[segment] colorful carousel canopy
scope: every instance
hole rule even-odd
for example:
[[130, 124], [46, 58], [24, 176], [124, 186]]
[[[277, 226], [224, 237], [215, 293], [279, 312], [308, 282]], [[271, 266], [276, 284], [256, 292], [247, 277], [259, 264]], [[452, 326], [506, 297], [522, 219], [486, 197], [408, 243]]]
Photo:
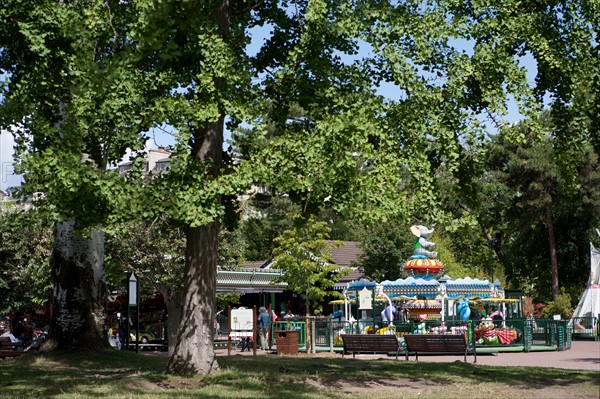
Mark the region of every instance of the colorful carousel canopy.
[[377, 285], [377, 283], [371, 281], [366, 279], [360, 279], [360, 280], [352, 282], [348, 284], [348, 289], [351, 290], [359, 290], [365, 288], [375, 288]]
[[440, 288], [440, 283], [435, 280], [427, 280], [419, 278], [409, 277], [406, 279], [400, 279], [393, 281], [387, 280], [381, 283], [383, 287], [383, 292], [392, 297], [396, 297], [400, 296], [410, 298], [414, 298], [418, 296], [426, 298], [434, 298], [439, 294]]
[[[415, 278], [411, 276], [405, 279], [400, 279], [393, 281], [388, 280], [384, 281], [380, 284], [383, 292], [391, 299], [397, 301], [420, 298], [423, 299], [431, 299], [444, 294], [446, 298], [451, 299], [466, 298], [484, 300], [484, 299], [506, 301], [504, 298], [504, 291], [497, 280], [491, 284], [487, 279], [481, 280], [468, 277], [459, 279], [455, 279], [445, 276], [438, 280], [432, 279]], [[360, 280], [348, 284], [348, 291], [358, 291], [364, 288], [375, 289], [378, 284], [365, 279]]]
[[486, 280], [473, 279], [469, 277], [459, 279], [450, 279], [446, 281], [446, 296], [451, 299], [462, 298], [470, 298], [477, 297], [482, 298], [503, 297], [503, 291], [498, 287]]

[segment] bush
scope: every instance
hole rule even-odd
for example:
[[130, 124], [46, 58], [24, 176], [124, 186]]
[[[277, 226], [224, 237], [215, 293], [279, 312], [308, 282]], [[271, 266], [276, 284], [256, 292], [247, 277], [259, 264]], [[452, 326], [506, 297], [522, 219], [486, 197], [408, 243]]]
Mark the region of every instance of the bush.
[[571, 303], [571, 296], [567, 293], [563, 287], [560, 292], [557, 296], [554, 301], [549, 302], [547, 306], [543, 309], [542, 313], [544, 318], [549, 318], [556, 314], [560, 314], [563, 319], [570, 319], [573, 313], [573, 309]]

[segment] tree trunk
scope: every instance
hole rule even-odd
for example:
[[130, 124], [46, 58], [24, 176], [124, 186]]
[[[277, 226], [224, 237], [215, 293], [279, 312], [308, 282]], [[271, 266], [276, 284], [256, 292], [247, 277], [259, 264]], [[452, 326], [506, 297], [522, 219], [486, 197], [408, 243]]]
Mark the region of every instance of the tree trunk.
[[[175, 374], [190, 375], [195, 373], [206, 375], [218, 371], [218, 365], [215, 358], [213, 346], [213, 322], [215, 317], [216, 303], [216, 283], [219, 222], [215, 221], [203, 226], [197, 227], [188, 227], [186, 231], [186, 250], [184, 286], [180, 292], [182, 300], [180, 310], [181, 319], [176, 331], [176, 336], [173, 352], [167, 364], [166, 371]], [[215, 122], [207, 123], [206, 127], [195, 132], [192, 153], [194, 160], [199, 163], [205, 163], [206, 167], [210, 168], [213, 176], [219, 173], [222, 160], [222, 155], [224, 116]], [[219, 202], [219, 197], [214, 199]]]
[[216, 298], [216, 278], [217, 270], [216, 266], [218, 237], [218, 221], [201, 227], [187, 229], [186, 269], [185, 284], [183, 288], [183, 299], [181, 311], [181, 320], [177, 329], [174, 347], [166, 368], [168, 373], [187, 375], [198, 374], [210, 374], [218, 370], [213, 348], [213, 321], [215, 316]]
[[168, 352], [169, 356], [173, 356], [175, 345], [177, 341], [177, 334], [181, 321], [181, 315], [183, 292], [169, 292], [169, 290], [160, 290], [164, 297], [167, 309], [168, 319], [168, 328], [166, 337], [168, 345]]
[[[219, 367], [216, 361], [213, 346], [213, 326], [216, 310], [216, 283], [219, 222], [215, 220], [203, 226], [197, 227], [188, 227], [186, 231], [186, 268], [180, 312], [181, 318], [176, 334], [176, 339], [173, 350], [166, 367], [168, 373], [187, 375], [198, 374], [207, 375], [218, 371]], [[210, 177], [216, 177], [222, 172], [224, 122], [225, 115], [223, 110], [215, 122], [200, 122], [199, 127], [193, 130], [190, 142], [192, 159], [206, 168]], [[221, 0], [214, 6], [213, 17], [217, 24], [217, 34], [225, 40], [229, 34], [231, 9], [229, 0]], [[224, 83], [221, 77], [213, 76], [213, 83], [217, 94], [223, 89]], [[221, 202], [218, 196], [214, 201]]]
[[551, 202], [547, 202], [545, 209], [545, 214], [546, 224], [548, 232], [548, 237], [550, 257], [551, 266], [552, 284], [552, 289], [553, 299], [556, 299], [559, 293], [558, 265], [557, 258], [556, 245], [554, 231], [552, 211], [552, 206]]
[[43, 351], [62, 350], [71, 352], [80, 351], [98, 351], [109, 347], [105, 332], [105, 318], [106, 290], [104, 277], [104, 235], [99, 232], [93, 232], [89, 238], [79, 236], [75, 221], [56, 223], [54, 230], [55, 241], [51, 259], [52, 276], [54, 289], [51, 304], [51, 321], [49, 333], [49, 340], [43, 345]]

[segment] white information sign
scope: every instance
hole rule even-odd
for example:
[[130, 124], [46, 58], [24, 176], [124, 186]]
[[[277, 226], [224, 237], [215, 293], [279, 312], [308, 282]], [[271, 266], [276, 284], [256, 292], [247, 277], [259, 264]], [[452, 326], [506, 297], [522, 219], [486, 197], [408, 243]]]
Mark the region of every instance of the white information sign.
[[230, 326], [231, 331], [253, 331], [253, 309], [244, 308], [231, 309]]
[[359, 291], [359, 310], [371, 310], [372, 308], [372, 291], [364, 287], [363, 290]]

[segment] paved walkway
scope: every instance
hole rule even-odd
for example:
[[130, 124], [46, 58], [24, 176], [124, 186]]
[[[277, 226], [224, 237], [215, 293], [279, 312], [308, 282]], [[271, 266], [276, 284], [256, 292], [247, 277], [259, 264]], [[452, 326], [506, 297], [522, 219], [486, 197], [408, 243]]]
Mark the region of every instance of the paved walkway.
[[[573, 341], [571, 349], [564, 351], [530, 352], [529, 353], [521, 352], [499, 353], [496, 355], [487, 355], [481, 354], [477, 356], [477, 364], [482, 365], [507, 366], [531, 366], [600, 371], [600, 342], [586, 341]], [[462, 356], [436, 356], [419, 355], [419, 361], [428, 362], [445, 362], [462, 361]], [[332, 357], [337, 357], [341, 358], [341, 354], [321, 353], [313, 355], [300, 354], [299, 356]], [[365, 359], [370, 359], [389, 358], [382, 355], [361, 355], [356, 358]], [[245, 356], [252, 355], [252, 352], [231, 351], [232, 356], [240, 355]], [[216, 351], [217, 356], [227, 356], [227, 349], [220, 349]], [[273, 352], [268, 352], [257, 350], [257, 355], [263, 356], [266, 355], [274, 356]], [[468, 356], [468, 362], [472, 362], [474, 357]], [[404, 361], [403, 355], [398, 361]], [[412, 355], [409, 361], [415, 361]], [[352, 360], [351, 356], [346, 358]]]

